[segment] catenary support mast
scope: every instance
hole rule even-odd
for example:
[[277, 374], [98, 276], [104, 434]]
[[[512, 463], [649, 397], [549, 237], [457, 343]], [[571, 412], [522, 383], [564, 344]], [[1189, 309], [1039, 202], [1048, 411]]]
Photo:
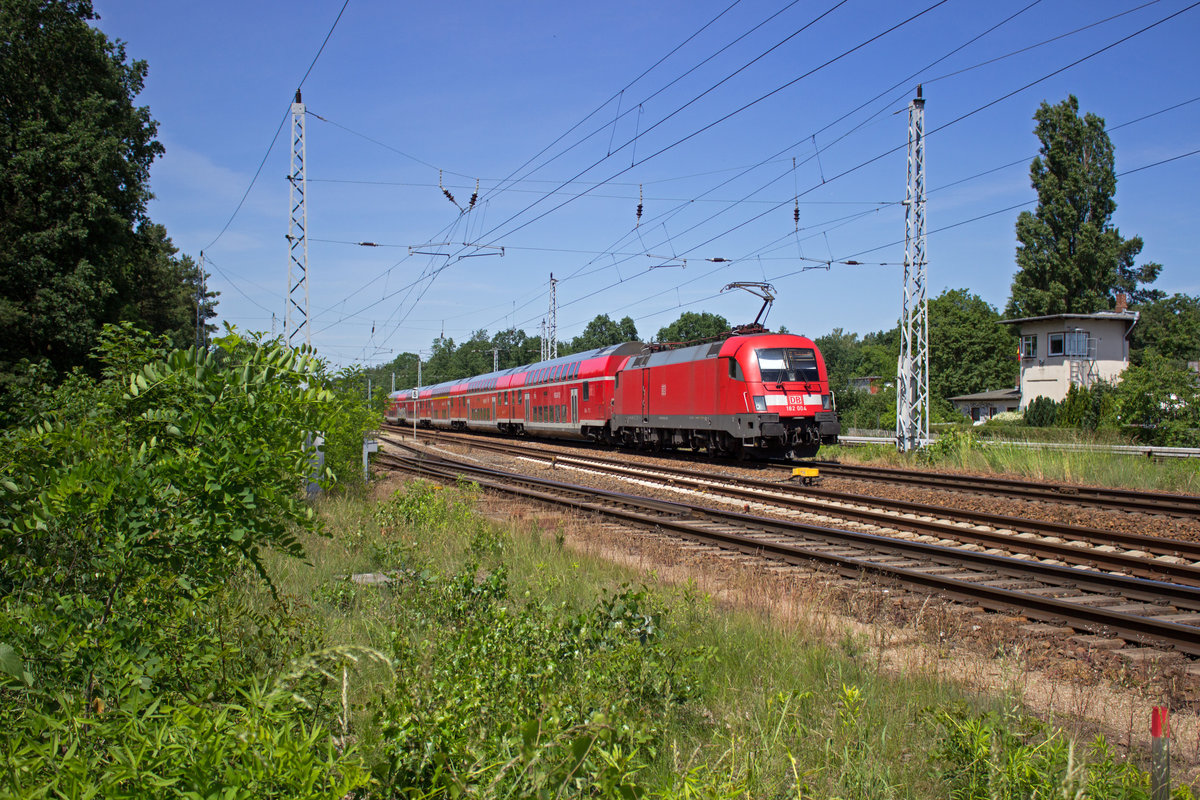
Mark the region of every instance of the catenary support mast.
[[547, 333], [548, 342], [547, 347], [547, 359], [557, 358], [558, 354], [558, 350], [556, 316], [557, 307], [556, 296], [556, 287], [557, 281], [551, 272], [550, 277], [549, 312], [548, 316]]
[[285, 330], [285, 341], [288, 346], [297, 346], [302, 339], [304, 344], [311, 345], [311, 330], [309, 322], [308, 256], [307, 233], [305, 109], [300, 93], [297, 89], [292, 107], [292, 138], [291, 169], [288, 179], [290, 183], [290, 214], [287, 238], [289, 245], [288, 295], [286, 301]]
[[926, 281], [925, 158], [924, 123], [924, 102], [921, 86], [917, 86], [917, 96], [909, 104], [909, 142], [907, 166], [906, 217], [906, 239], [901, 327], [901, 348], [898, 365], [897, 384], [897, 420], [896, 437], [898, 449], [902, 452], [916, 449], [929, 441], [928, 340]]

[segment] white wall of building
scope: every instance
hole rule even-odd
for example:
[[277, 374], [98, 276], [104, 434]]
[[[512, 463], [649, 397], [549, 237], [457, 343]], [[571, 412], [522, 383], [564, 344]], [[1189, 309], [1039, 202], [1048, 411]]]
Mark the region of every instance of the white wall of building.
[[[1031, 320], [1019, 323], [1022, 352], [1020, 375], [1021, 407], [1025, 407], [1040, 395], [1059, 402], [1066, 397], [1069, 386], [1073, 383], [1088, 385], [1103, 380], [1114, 384], [1128, 365], [1129, 347], [1127, 335], [1136, 319], [1136, 314], [1086, 315]], [[1033, 337], [1036, 354], [1030, 355], [1030, 344], [1027, 337]]]

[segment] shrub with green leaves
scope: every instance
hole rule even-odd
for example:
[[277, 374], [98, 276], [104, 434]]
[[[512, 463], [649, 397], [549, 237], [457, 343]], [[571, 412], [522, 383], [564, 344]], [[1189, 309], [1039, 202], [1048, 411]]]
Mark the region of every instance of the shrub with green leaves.
[[[942, 709], [932, 713], [928, 720], [938, 739], [933, 756], [950, 788], [949, 797], [959, 800], [1026, 800], [1030, 798], [1078, 798], [1082, 800], [1151, 800], [1149, 775], [1127, 760], [1119, 759], [1102, 736], [1089, 747], [1076, 750], [1074, 743], [1036, 719], [1026, 715], [1001, 716], [995, 713], [973, 714], [961, 706]], [[1172, 791], [1173, 800], [1192, 800], [1193, 794], [1185, 784]]]
[[1134, 427], [1144, 440], [1156, 445], [1200, 446], [1200, 387], [1196, 373], [1151, 350], [1146, 353], [1141, 365], [1127, 368], [1116, 391], [1121, 424]]
[[469, 487], [443, 491], [417, 481], [376, 513], [382, 524], [434, 528], [449, 518], [460, 518], [454, 530], [472, 540], [466, 564], [447, 575], [417, 558], [396, 570], [390, 587], [399, 615], [390, 638], [396, 681], [391, 691], [374, 702], [379, 741], [374, 742], [375, 776], [387, 797], [469, 794], [518, 797], [589, 796], [630, 797], [640, 794], [638, 775], [658, 754], [666, 721], [673, 709], [699, 694], [695, 667], [703, 654], [684, 650], [665, 631], [662, 605], [647, 591], [623, 587], [582, 608], [554, 602], [537, 586], [515, 593], [499, 557], [505, 545], [477, 532], [460, 516], [473, 495]]
[[[277, 712], [276, 707], [240, 705], [238, 699], [264, 660], [238, 657], [237, 627], [222, 599], [227, 580], [253, 569], [266, 579], [261, 556], [267, 548], [300, 557], [297, 531], [316, 528], [316, 519], [300, 493], [312, 457], [304, 442], [313, 431], [323, 431], [335, 452], [360, 442], [368, 413], [357, 398], [346, 397], [311, 352], [229, 333], [211, 350], [165, 350], [159, 341], [129, 328], [109, 328], [101, 341], [102, 379], [93, 381], [77, 374], [39, 404], [39, 417], [26, 427], [5, 431], [0, 477], [0, 747], [27, 753], [20, 786], [35, 787], [61, 770], [62, 751], [70, 752], [82, 787], [117, 768], [126, 754], [112, 749], [118, 725], [149, 736], [163, 714], [176, 718], [198, 707], [196, 720]], [[244, 736], [220, 724], [190, 734], [202, 737]], [[321, 478], [332, 485], [347, 459], [334, 458]], [[317, 728], [294, 729], [303, 741]], [[213, 739], [195, 742], [198, 749], [220, 744]], [[134, 748], [159, 747], [135, 737]], [[294, 654], [271, 652], [267, 662]], [[56, 747], [43, 748], [51, 731]]]
[[1049, 427], [1054, 424], [1056, 417], [1058, 404], [1052, 399], [1042, 396], [1038, 396], [1027, 404], [1024, 414], [1024, 421], [1027, 426], [1034, 427]]

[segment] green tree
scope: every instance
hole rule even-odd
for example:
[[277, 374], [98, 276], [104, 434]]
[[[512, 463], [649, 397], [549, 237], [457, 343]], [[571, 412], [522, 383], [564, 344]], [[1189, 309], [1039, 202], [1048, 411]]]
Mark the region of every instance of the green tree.
[[148, 109], [133, 104], [148, 71], [144, 61], [128, 61], [124, 47], [87, 24], [95, 17], [90, 0], [0, 0], [0, 216], [0, 405], [8, 406], [20, 375], [42, 364], [48, 378], [85, 364], [103, 324], [120, 320], [134, 321], [181, 344], [192, 344], [195, 327], [195, 296], [199, 273], [189, 261], [179, 260], [163, 229], [150, 223], [146, 210], [150, 164], [163, 151]]
[[859, 370], [863, 360], [862, 344], [857, 334], [848, 332], [839, 327], [834, 329], [828, 334], [818, 337], [814, 340], [824, 359], [833, 391], [841, 391], [848, 386], [853, 377], [862, 377]]
[[1200, 359], [1200, 297], [1177, 294], [1143, 304], [1139, 309], [1139, 320], [1130, 333], [1130, 361], [1135, 365], [1141, 365], [1147, 352], [1152, 351], [1181, 363]]
[[537, 360], [540, 354], [541, 342], [540, 337], [529, 337], [524, 330], [512, 328], [499, 331], [492, 337], [492, 346], [498, 350], [501, 368], [506, 369], [533, 363]]
[[1053, 106], [1043, 102], [1034, 117], [1041, 148], [1030, 169], [1031, 182], [1039, 197], [1035, 212], [1022, 212], [1017, 219], [1017, 271], [1012, 284], [1012, 294], [1005, 313], [1012, 318], [1064, 313], [1089, 313], [1113, 307], [1116, 293], [1124, 292], [1135, 303], [1155, 296], [1140, 287], [1155, 281], [1162, 266], [1151, 262], [1135, 268], [1134, 261], [1144, 245], [1139, 236], [1125, 240], [1111, 223], [1116, 185], [1113, 147], [1100, 117], [1090, 113], [1080, 118], [1078, 99], [1073, 96]]
[[1195, 446], [1200, 444], [1200, 392], [1196, 373], [1153, 351], [1144, 353], [1143, 364], [1126, 369], [1116, 389], [1116, 394], [1121, 424], [1135, 426], [1143, 439], [1155, 444], [1177, 446]]
[[1017, 380], [1016, 341], [1012, 333], [1000, 324], [1000, 315], [989, 303], [964, 289], [947, 290], [929, 302], [929, 380], [931, 397], [944, 399], [958, 395], [1014, 386]]
[[616, 344], [638, 340], [638, 333], [633, 320], [627, 316], [623, 318], [618, 322], [614, 322], [606, 313], [597, 316], [587, 325], [582, 333], [573, 339], [570, 345], [570, 352], [580, 352]]
[[706, 312], [697, 313], [693, 312], [683, 312], [676, 321], [660, 329], [656, 335], [655, 341], [661, 343], [674, 343], [691, 342], [712, 337], [716, 337], [729, 332], [730, 328], [728, 321], [722, 316]]

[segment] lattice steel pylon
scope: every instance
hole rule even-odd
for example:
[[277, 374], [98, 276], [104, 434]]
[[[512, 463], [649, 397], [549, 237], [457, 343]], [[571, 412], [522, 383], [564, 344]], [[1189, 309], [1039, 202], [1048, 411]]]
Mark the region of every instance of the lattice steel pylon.
[[907, 166], [906, 217], [906, 240], [902, 315], [900, 324], [901, 344], [897, 377], [897, 447], [902, 452], [916, 449], [929, 441], [928, 340], [928, 325], [926, 285], [925, 158], [924, 125], [924, 102], [921, 86], [917, 86], [917, 96], [909, 103], [909, 142]]
[[284, 333], [285, 343], [289, 346], [295, 346], [297, 338], [302, 335], [305, 345], [311, 345], [311, 329], [309, 321], [309, 307], [306, 184], [305, 106], [302, 101], [301, 92], [297, 89], [292, 107], [292, 137], [291, 170], [288, 177], [290, 185], [290, 214], [287, 238], [289, 245], [288, 294], [286, 300], [285, 329]]
[[558, 354], [557, 332], [556, 319], [556, 287], [557, 281], [551, 272], [550, 278], [549, 309], [547, 327], [547, 359], [557, 358]]

